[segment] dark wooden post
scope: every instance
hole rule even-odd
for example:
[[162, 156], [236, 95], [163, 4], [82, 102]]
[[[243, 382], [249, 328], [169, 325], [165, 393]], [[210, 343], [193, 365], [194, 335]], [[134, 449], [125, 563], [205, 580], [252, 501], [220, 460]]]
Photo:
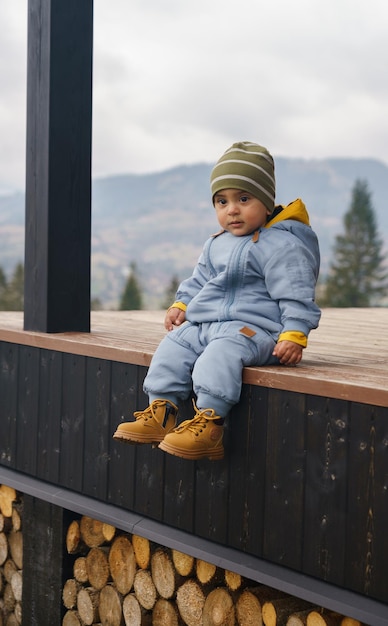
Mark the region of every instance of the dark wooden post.
[[24, 505], [23, 516], [23, 589], [22, 593], [23, 617], [23, 623], [32, 626], [52, 626], [62, 624], [62, 618], [65, 610], [62, 603], [62, 596], [63, 582], [71, 573], [71, 568], [65, 557], [65, 547], [66, 528], [71, 518], [68, 512], [47, 502], [25, 494], [23, 498]]
[[25, 291], [24, 328], [43, 332], [90, 331], [90, 264], [91, 242], [91, 156], [93, 0], [29, 0], [28, 11], [27, 143], [26, 175]]

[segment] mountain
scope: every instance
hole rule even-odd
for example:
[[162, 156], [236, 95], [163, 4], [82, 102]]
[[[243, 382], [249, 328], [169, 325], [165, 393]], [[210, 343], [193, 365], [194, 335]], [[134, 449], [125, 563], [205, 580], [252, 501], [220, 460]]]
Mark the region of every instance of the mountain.
[[[92, 180], [92, 296], [100, 299], [105, 308], [116, 308], [131, 263], [136, 262], [139, 279], [146, 297], [146, 308], [157, 308], [173, 276], [183, 278], [190, 274], [206, 238], [219, 229], [210, 199], [209, 180], [212, 164], [181, 165], [163, 172], [140, 175], [126, 174]], [[386, 207], [388, 192], [388, 167], [381, 162], [371, 159], [345, 159], [308, 160], [277, 157], [276, 161], [277, 203], [286, 204], [298, 197], [302, 198], [308, 209], [312, 225], [319, 237], [322, 256], [322, 274], [327, 271], [335, 235], [342, 231], [344, 213], [349, 208], [352, 188], [356, 179], [361, 178], [367, 181], [376, 215], [379, 232], [388, 247], [388, 214]], [[24, 238], [24, 194], [16, 193], [0, 196], [0, 265], [9, 275], [18, 261], [23, 260]]]

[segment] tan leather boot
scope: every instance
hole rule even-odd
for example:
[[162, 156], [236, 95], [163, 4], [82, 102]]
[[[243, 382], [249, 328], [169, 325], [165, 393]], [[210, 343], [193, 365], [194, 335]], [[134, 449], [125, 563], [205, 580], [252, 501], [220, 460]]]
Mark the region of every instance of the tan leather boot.
[[223, 458], [224, 454], [224, 449], [222, 441], [223, 437], [223, 426], [215, 424], [214, 421], [220, 419], [213, 409], [204, 409], [200, 410], [195, 407], [196, 411], [195, 417], [191, 420], [186, 420], [171, 432], [167, 434], [158, 447], [168, 453], [186, 459], [195, 460], [206, 458], [213, 460], [218, 460]]
[[135, 421], [121, 423], [112, 437], [117, 440], [129, 443], [135, 443], [152, 444], [161, 442], [167, 433], [175, 427], [178, 410], [177, 406], [168, 400], [156, 399], [143, 411], [138, 411], [134, 413]]

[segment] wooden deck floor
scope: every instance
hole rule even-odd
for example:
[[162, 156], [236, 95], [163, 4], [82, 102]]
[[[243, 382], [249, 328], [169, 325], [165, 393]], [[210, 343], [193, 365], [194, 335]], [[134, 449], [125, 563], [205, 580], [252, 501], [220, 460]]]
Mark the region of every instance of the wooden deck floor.
[[[244, 369], [244, 382], [262, 386], [388, 407], [388, 308], [375, 309], [324, 309], [319, 329], [311, 333], [308, 346], [301, 364], [293, 368], [278, 366], [248, 368]], [[91, 333], [69, 333], [49, 334], [23, 331], [23, 313], [0, 312], [0, 341], [4, 341], [104, 359], [148, 366], [155, 348], [165, 333], [162, 321], [165, 313], [158, 311], [123, 311], [117, 312], [101, 311], [91, 313]]]

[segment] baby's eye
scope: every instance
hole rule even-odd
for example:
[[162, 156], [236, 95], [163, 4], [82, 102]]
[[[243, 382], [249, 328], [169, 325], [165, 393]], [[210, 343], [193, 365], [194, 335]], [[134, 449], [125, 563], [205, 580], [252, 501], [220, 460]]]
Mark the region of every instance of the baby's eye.
[[249, 196], [245, 195], [244, 195], [240, 197], [240, 202], [244, 203], [249, 201]]
[[218, 198], [216, 201], [218, 205], [219, 204], [223, 206], [226, 205], [227, 202], [226, 199], [222, 198]]

